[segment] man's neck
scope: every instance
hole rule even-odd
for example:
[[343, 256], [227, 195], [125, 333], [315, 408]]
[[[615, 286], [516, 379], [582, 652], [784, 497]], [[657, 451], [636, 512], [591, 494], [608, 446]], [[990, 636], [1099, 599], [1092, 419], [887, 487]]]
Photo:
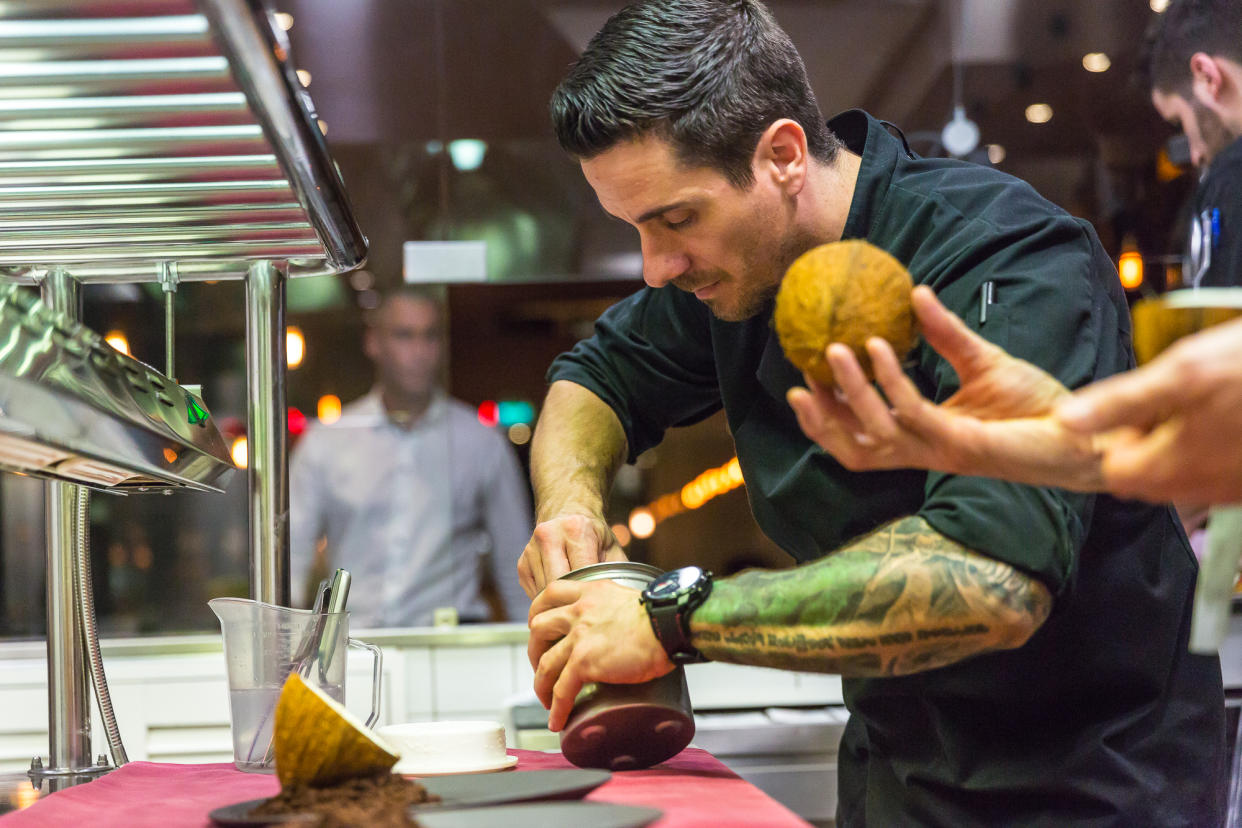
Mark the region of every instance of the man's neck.
[[815, 197], [809, 201], [810, 211], [808, 222], [802, 226], [810, 228], [810, 235], [820, 243], [840, 240], [844, 232], [852, 204], [862, 160], [860, 156], [842, 148], [830, 165], [814, 165], [811, 177], [813, 182]]
[[431, 404], [433, 397], [432, 393], [417, 395], [402, 394], [386, 388], [380, 388], [380, 395], [381, 401], [389, 420], [400, 427], [409, 430], [425, 415]]

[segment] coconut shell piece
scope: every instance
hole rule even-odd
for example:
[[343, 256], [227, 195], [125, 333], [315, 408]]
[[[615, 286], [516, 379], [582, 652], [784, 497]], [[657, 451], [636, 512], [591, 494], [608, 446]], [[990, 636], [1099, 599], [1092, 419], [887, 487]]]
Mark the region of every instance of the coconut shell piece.
[[399, 759], [399, 752], [359, 721], [340, 704], [318, 688], [305, 682], [295, 671], [286, 680], [275, 710], [273, 746], [277, 776], [284, 790], [299, 785], [325, 787], [350, 779], [372, 776], [389, 771]]
[[777, 295], [773, 322], [782, 348], [789, 361], [823, 385], [832, 388], [835, 379], [823, 353], [831, 342], [839, 342], [851, 348], [869, 378], [874, 375], [864, 345], [871, 336], [887, 339], [900, 359], [914, 346], [916, 327], [909, 296], [914, 285], [906, 268], [892, 255], [866, 241], [854, 239], [829, 243], [812, 248], [794, 261], [787, 270]]

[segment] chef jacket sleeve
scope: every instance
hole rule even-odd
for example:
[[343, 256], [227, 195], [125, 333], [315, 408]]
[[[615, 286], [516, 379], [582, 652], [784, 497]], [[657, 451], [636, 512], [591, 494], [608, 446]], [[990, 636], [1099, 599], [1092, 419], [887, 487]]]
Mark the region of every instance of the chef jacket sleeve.
[[715, 368], [708, 311], [703, 303], [681, 290], [670, 286], [658, 289], [645, 288], [608, 309], [595, 324], [594, 334], [554, 360], [547, 374], [548, 381], [569, 380], [591, 390], [614, 410], [625, 430], [631, 463], [645, 449], [658, 445], [666, 428], [696, 423], [722, 408]]

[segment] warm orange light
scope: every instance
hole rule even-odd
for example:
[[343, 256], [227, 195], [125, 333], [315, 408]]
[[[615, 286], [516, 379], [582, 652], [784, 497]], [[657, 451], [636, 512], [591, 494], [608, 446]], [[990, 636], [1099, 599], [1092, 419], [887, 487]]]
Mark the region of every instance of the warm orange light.
[[163, 455], [166, 461], [170, 464], [174, 463], [177, 460], [178, 456], [175, 450], [165, 447], [163, 450]]
[[739, 462], [736, 457], [728, 463], [718, 468], [708, 470], [699, 475], [682, 489], [680, 496], [682, 504], [688, 509], [696, 509], [711, 499], [735, 488], [743, 482]]
[[39, 800], [41, 794], [41, 790], [35, 788], [31, 782], [23, 780], [22, 782], [18, 783], [10, 795], [10, 802], [16, 810], [22, 810], [29, 807]]
[[1025, 116], [1028, 121], [1033, 124], [1041, 124], [1046, 123], [1052, 119], [1053, 115], [1053, 111], [1051, 106], [1045, 103], [1040, 102], [1031, 104], [1025, 108]]
[[300, 366], [305, 355], [305, 338], [300, 328], [296, 326], [288, 326], [286, 330], [286, 340], [287, 364], [290, 369], [295, 369]]
[[239, 436], [232, 442], [230, 453], [235, 466], [240, 469], [247, 469], [248, 461], [248, 442], [246, 436]]
[[655, 529], [656, 521], [651, 512], [647, 508], [640, 507], [633, 510], [629, 517], [629, 528], [634, 537], [643, 539], [651, 536]]
[[128, 339], [123, 331], [114, 329], [108, 332], [105, 336], [105, 341], [116, 350], [128, 356], [131, 353], [129, 347]]
[[320, 422], [326, 424], [331, 424], [336, 422], [341, 418], [342, 410], [342, 403], [339, 397], [333, 394], [325, 394], [318, 399], [317, 404], [317, 417]]
[[635, 537], [644, 538], [653, 533], [656, 525], [666, 519], [699, 507], [711, 499], [743, 485], [744, 481], [738, 460], [735, 456], [727, 463], [720, 467], [706, 470], [677, 491], [664, 494], [645, 506], [634, 510], [630, 515], [629, 528]]
[[1156, 168], [1155, 170], [1157, 178], [1160, 182], [1165, 183], [1176, 179], [1185, 174], [1186, 170], [1178, 165], [1174, 164], [1170, 158], [1166, 147], [1162, 147], [1157, 151], [1156, 160]]
[[1097, 73], [1101, 73], [1107, 71], [1111, 66], [1111, 61], [1107, 54], [1100, 52], [1092, 52], [1084, 55], [1082, 59], [1082, 65], [1088, 72]]
[[1132, 250], [1121, 253], [1118, 264], [1118, 270], [1122, 287], [1128, 290], [1134, 290], [1142, 284], [1144, 276], [1143, 271], [1143, 261], [1141, 253]]

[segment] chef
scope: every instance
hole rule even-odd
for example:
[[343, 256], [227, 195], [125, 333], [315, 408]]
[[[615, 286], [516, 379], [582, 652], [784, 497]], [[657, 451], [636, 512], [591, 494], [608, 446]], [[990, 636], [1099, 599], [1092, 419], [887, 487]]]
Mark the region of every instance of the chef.
[[[976, 164], [916, 157], [893, 128], [855, 110], [824, 123], [795, 48], [764, 7], [753, 0], [649, 0], [625, 8], [606, 23], [552, 97], [552, 115], [560, 144], [579, 161], [603, 208], [639, 231], [646, 287], [604, 313], [593, 336], [556, 360], [531, 455], [538, 525], [518, 564], [522, 584], [532, 596], [530, 653], [537, 691], [559, 730], [583, 682], [642, 682], [699, 659], [841, 674], [851, 717], [839, 749], [838, 825], [1213, 825], [1223, 815], [1224, 709], [1218, 660], [1186, 652], [1189, 608], [1196, 567], [1172, 509], [1065, 491], [915, 470], [850, 473], [803, 435], [785, 396], [803, 378], [784, 358], [770, 325], [774, 294], [789, 262], [815, 244], [863, 238], [893, 255], [986, 338], [1046, 370], [1071, 389], [1131, 365], [1127, 308], [1114, 269], [1092, 230], [1015, 179]], [[724, 408], [757, 522], [800, 566], [718, 579], [695, 567], [671, 572], [640, 593], [609, 581], [556, 581], [573, 567], [625, 557], [602, 517], [612, 475], [619, 464], [658, 443], [667, 429], [699, 420]], [[926, 396], [941, 401], [957, 389], [956, 373], [934, 350], [919, 346], [906, 370]]]

